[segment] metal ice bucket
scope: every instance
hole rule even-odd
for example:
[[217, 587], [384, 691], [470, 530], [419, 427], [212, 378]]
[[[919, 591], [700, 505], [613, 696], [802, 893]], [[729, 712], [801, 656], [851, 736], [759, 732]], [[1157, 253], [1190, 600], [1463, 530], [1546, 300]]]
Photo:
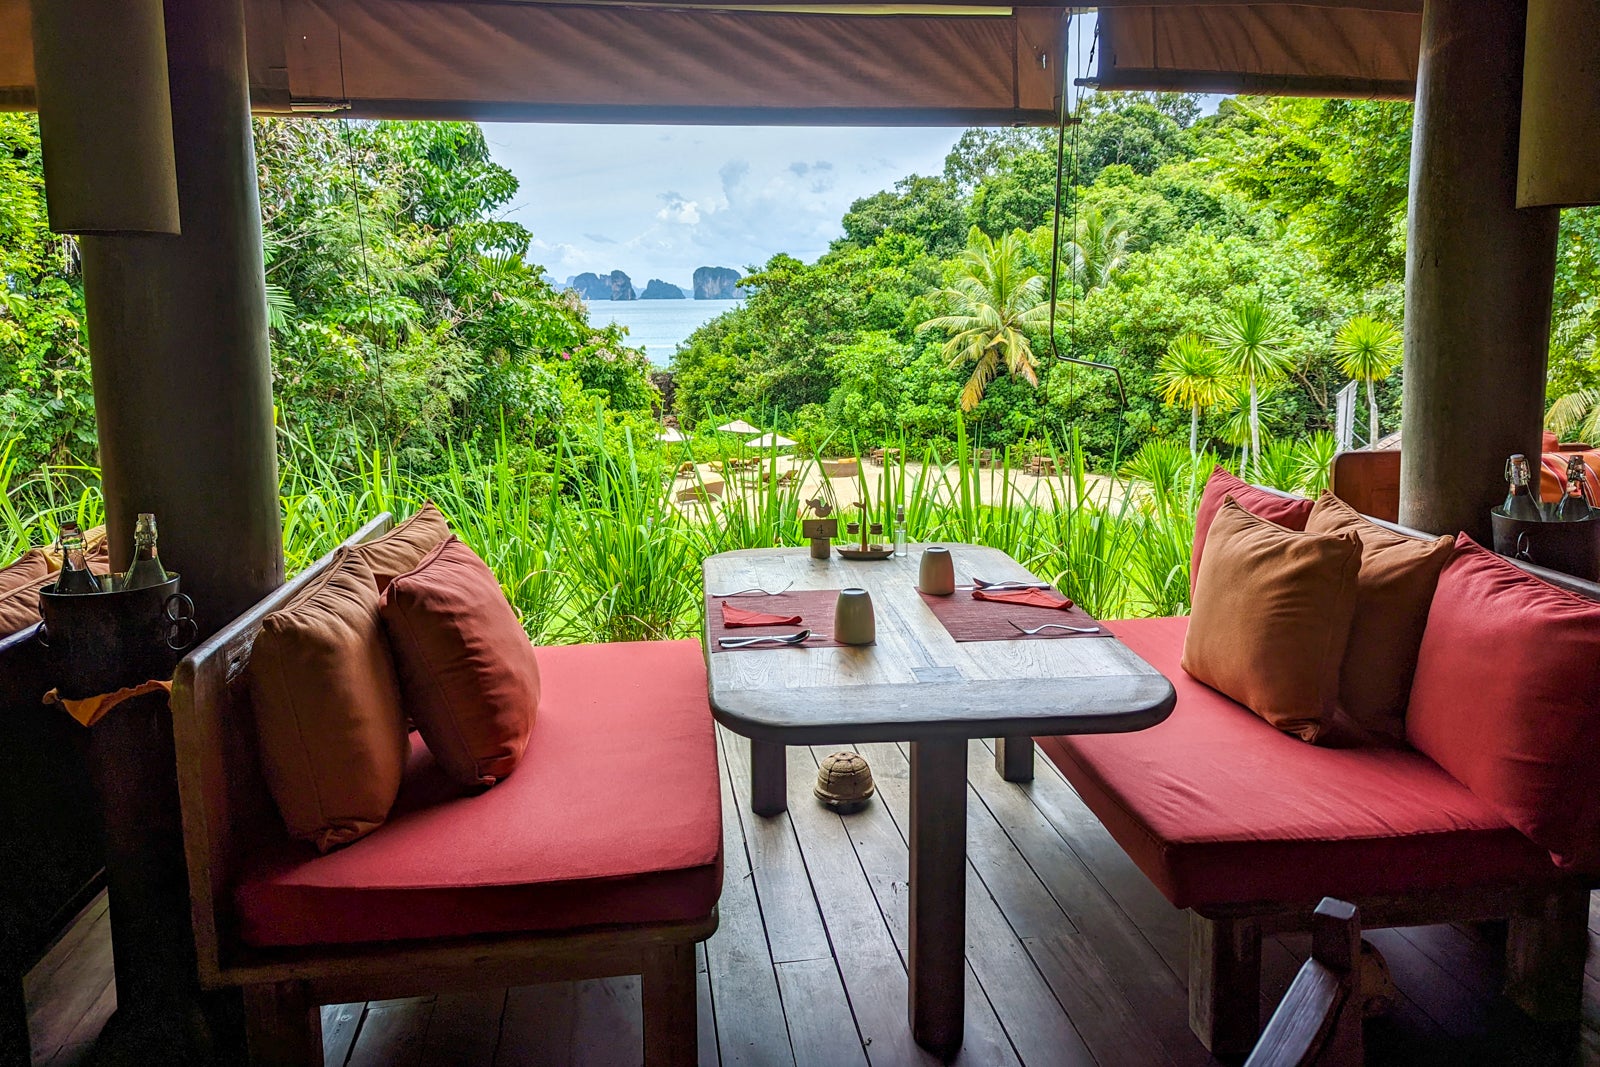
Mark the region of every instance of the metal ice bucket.
[[197, 632], [192, 601], [179, 591], [179, 575], [170, 573], [165, 583], [132, 590], [81, 594], [57, 594], [48, 585], [40, 590], [40, 611], [44, 621], [36, 637], [48, 650], [50, 673], [63, 699], [82, 699], [156, 679], [169, 679], [182, 653], [194, 644]]

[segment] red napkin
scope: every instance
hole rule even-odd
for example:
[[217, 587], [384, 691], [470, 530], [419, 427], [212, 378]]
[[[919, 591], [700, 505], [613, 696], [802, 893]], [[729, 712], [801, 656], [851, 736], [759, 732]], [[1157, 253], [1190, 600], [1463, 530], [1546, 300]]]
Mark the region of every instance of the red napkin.
[[730, 628], [743, 627], [786, 625], [800, 624], [802, 617], [798, 615], [787, 616], [756, 611], [739, 607], [724, 600], [721, 604], [723, 625]]
[[1070, 599], [1052, 590], [1027, 588], [1006, 590], [975, 589], [972, 594], [974, 599], [1041, 608], [1065, 610], [1071, 608], [1073, 603]]

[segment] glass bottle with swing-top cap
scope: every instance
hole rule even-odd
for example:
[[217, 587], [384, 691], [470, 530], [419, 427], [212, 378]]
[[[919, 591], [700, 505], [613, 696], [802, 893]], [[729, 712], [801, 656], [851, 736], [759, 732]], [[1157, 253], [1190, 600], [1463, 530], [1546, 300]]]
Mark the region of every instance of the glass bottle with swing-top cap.
[[60, 528], [58, 544], [61, 555], [61, 567], [53, 591], [58, 594], [74, 594], [97, 593], [102, 591], [98, 580], [88, 568], [84, 535], [76, 522], [67, 520]]

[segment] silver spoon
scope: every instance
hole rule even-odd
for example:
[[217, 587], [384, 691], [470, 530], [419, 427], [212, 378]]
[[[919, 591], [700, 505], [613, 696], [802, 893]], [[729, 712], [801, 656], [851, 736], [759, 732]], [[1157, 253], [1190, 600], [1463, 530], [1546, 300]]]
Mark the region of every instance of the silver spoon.
[[773, 635], [742, 637], [723, 637], [718, 639], [718, 646], [724, 648], [743, 648], [768, 643], [787, 646], [800, 645], [812, 635], [811, 629], [805, 629], [791, 635]]
[[1084, 634], [1100, 633], [1101, 629], [1097, 627], [1079, 627], [1063, 624], [1049, 623], [1031, 628], [1025, 628], [1010, 620], [1006, 620], [1010, 626], [1024, 634], [1032, 636], [1046, 630], [1055, 629]]

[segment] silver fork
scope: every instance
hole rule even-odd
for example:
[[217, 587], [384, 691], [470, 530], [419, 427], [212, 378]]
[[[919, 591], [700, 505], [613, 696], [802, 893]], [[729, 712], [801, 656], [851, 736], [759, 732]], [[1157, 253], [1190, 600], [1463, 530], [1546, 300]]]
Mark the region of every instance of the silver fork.
[[1048, 623], [1032, 628], [1025, 628], [1011, 620], [1007, 620], [1008, 624], [1025, 635], [1036, 635], [1046, 630], [1057, 629], [1075, 633], [1088, 634], [1101, 632], [1100, 627], [1080, 627], [1054, 623]]
[[763, 588], [752, 588], [726, 593], [710, 593], [710, 597], [714, 599], [721, 599], [746, 596], [770, 596], [777, 595], [788, 590], [793, 585], [792, 581], [777, 590], [767, 590]]

